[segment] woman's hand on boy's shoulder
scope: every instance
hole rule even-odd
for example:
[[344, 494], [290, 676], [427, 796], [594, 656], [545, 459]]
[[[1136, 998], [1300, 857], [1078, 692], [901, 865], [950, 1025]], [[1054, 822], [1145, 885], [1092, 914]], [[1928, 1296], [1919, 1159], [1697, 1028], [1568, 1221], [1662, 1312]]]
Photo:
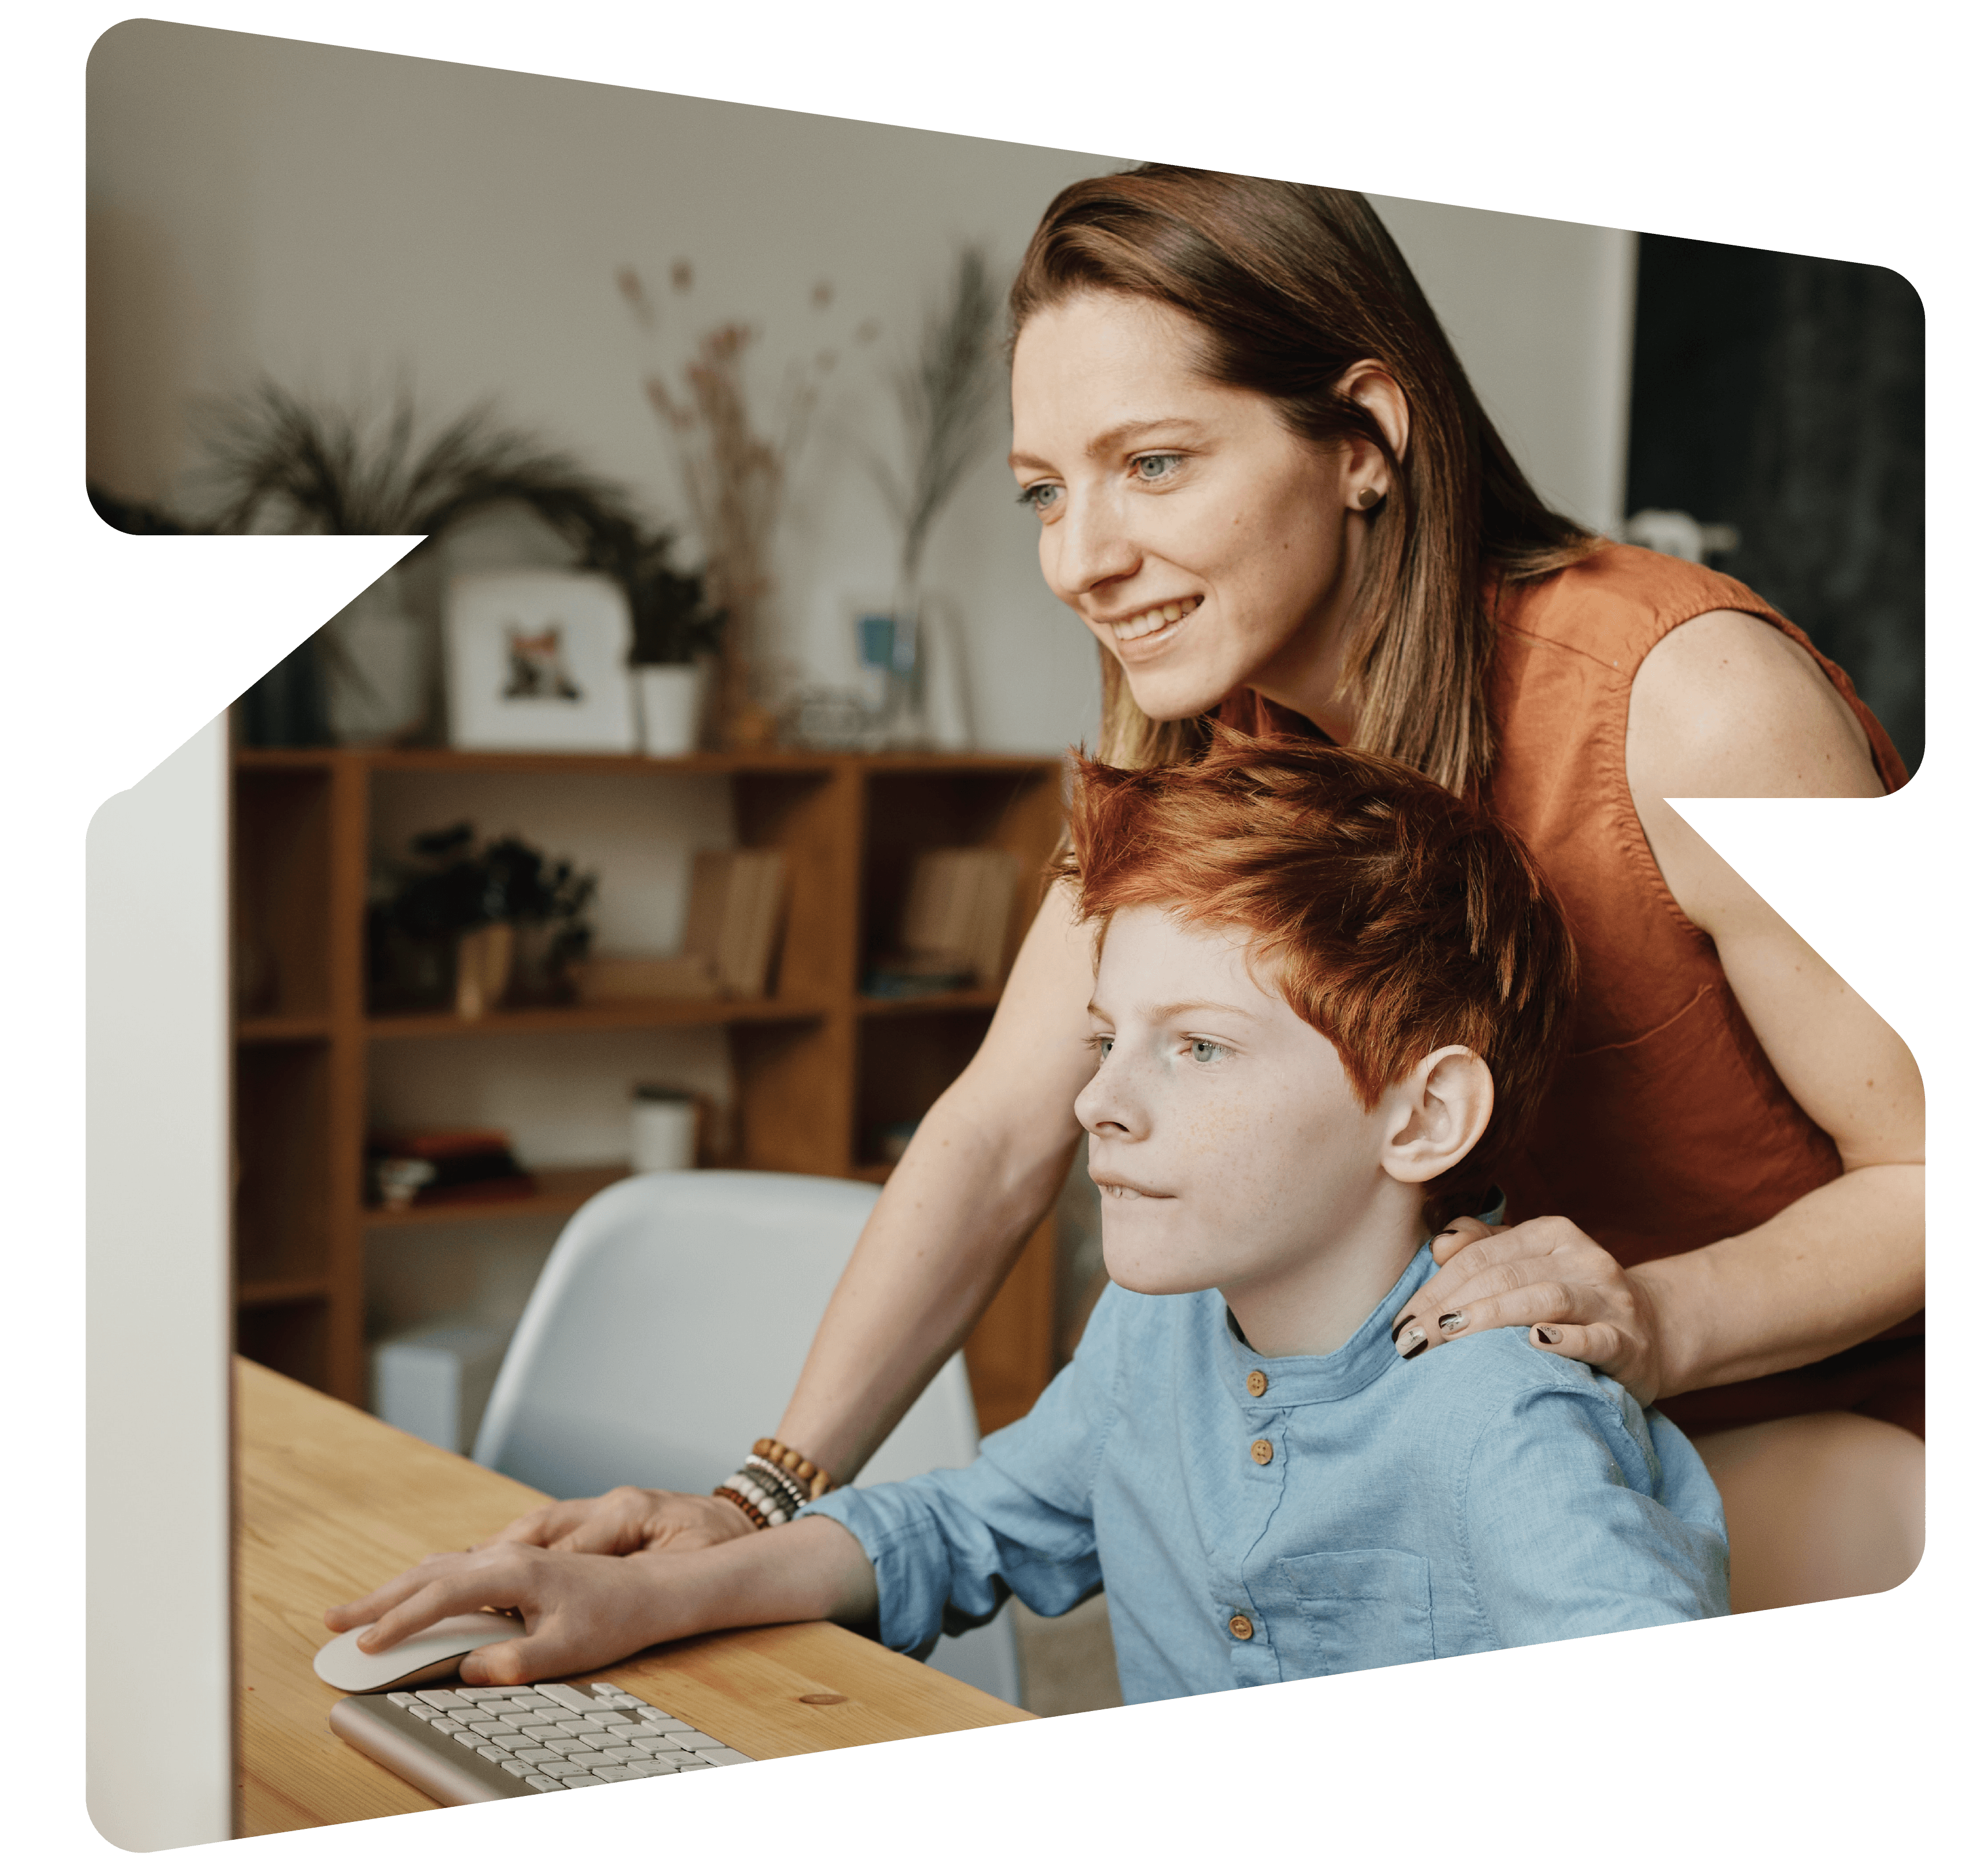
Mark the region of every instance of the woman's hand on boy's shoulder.
[[578, 1554], [620, 1555], [644, 1551], [691, 1551], [722, 1543], [753, 1531], [752, 1524], [738, 1507], [722, 1498], [622, 1485], [599, 1496], [549, 1502], [518, 1518], [482, 1542], [476, 1550], [503, 1544], [528, 1545]]
[[1408, 1301], [1393, 1322], [1397, 1353], [1408, 1358], [1476, 1332], [1515, 1326], [1526, 1329], [1537, 1348], [1587, 1364], [1611, 1376], [1646, 1407], [1664, 1392], [1656, 1309], [1635, 1275], [1565, 1218], [1543, 1217], [1495, 1228], [1469, 1217], [1456, 1219], [1431, 1243], [1439, 1269]]

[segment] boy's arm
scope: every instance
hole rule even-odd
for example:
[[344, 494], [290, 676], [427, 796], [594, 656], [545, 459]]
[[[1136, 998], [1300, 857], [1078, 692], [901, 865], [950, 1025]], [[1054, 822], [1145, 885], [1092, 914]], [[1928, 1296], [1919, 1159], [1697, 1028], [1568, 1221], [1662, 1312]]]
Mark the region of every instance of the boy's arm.
[[858, 1623], [876, 1612], [877, 1577], [859, 1542], [833, 1520], [812, 1518], [685, 1554], [661, 1550], [616, 1557], [555, 1552], [534, 1546], [502, 1545], [433, 1556], [365, 1596], [326, 1613], [326, 1623], [338, 1631], [374, 1622], [360, 1648], [374, 1652], [410, 1637], [441, 1617], [487, 1607], [516, 1610], [526, 1623], [526, 1636], [474, 1651], [461, 1664], [462, 1679], [475, 1685], [542, 1681], [606, 1666], [654, 1644], [718, 1629], [820, 1619]]
[[1478, 1437], [1461, 1483], [1469, 1565], [1479, 1608], [1494, 1642], [1501, 1647], [1723, 1615], [1729, 1609], [1727, 1544], [1718, 1491], [1689, 1442], [1662, 1418], [1648, 1419], [1619, 1386], [1577, 1366], [1577, 1380], [1526, 1390], [1493, 1413]]
[[874, 1569], [882, 1643], [922, 1658], [940, 1636], [986, 1622], [1012, 1592], [1040, 1615], [1058, 1616], [1096, 1592], [1101, 1581], [1090, 1492], [1100, 1447], [1114, 1418], [1124, 1293], [1109, 1287], [1094, 1311], [1077, 1351], [1024, 1419], [989, 1437], [979, 1459], [965, 1468], [936, 1471], [908, 1481], [832, 1493], [806, 1509], [800, 1525], [817, 1518], [837, 1518], [858, 1538]]

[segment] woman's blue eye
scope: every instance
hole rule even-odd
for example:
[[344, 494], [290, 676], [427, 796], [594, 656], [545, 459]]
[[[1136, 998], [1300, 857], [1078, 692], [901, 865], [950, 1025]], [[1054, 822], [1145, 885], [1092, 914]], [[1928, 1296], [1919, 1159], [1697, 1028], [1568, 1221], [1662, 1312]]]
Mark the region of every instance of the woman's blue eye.
[[1060, 491], [1053, 483], [1039, 483], [1024, 488], [1019, 496], [1019, 503], [1039, 514], [1046, 511], [1053, 498]]
[[1171, 474], [1183, 458], [1178, 454], [1159, 454], [1144, 455], [1135, 458], [1134, 464], [1138, 478], [1144, 481], [1157, 481]]
[[1225, 1055], [1228, 1049], [1215, 1042], [1198, 1039], [1191, 1042], [1192, 1057], [1198, 1063], [1209, 1063]]

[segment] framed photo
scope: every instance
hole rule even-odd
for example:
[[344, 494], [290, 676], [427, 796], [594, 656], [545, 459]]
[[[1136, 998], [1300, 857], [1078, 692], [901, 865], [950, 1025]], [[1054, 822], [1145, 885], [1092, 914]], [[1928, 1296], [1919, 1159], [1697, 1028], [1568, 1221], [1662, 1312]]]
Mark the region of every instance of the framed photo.
[[611, 577], [593, 572], [518, 570], [459, 575], [450, 582], [445, 613], [446, 677], [451, 744], [465, 749], [629, 752], [637, 746], [634, 697], [627, 666], [632, 623], [624, 592]]

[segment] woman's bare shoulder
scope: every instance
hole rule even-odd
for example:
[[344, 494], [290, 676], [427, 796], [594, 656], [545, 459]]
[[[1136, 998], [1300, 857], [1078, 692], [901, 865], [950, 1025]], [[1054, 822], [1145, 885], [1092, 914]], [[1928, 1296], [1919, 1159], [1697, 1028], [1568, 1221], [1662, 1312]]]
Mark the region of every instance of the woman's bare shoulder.
[[1809, 651], [1772, 623], [1738, 611], [1716, 610], [1691, 619], [1669, 631], [1644, 660], [1631, 684], [1626, 755], [1630, 787], [1639, 805], [1668, 797], [1873, 796], [1884, 791], [1861, 724]]

